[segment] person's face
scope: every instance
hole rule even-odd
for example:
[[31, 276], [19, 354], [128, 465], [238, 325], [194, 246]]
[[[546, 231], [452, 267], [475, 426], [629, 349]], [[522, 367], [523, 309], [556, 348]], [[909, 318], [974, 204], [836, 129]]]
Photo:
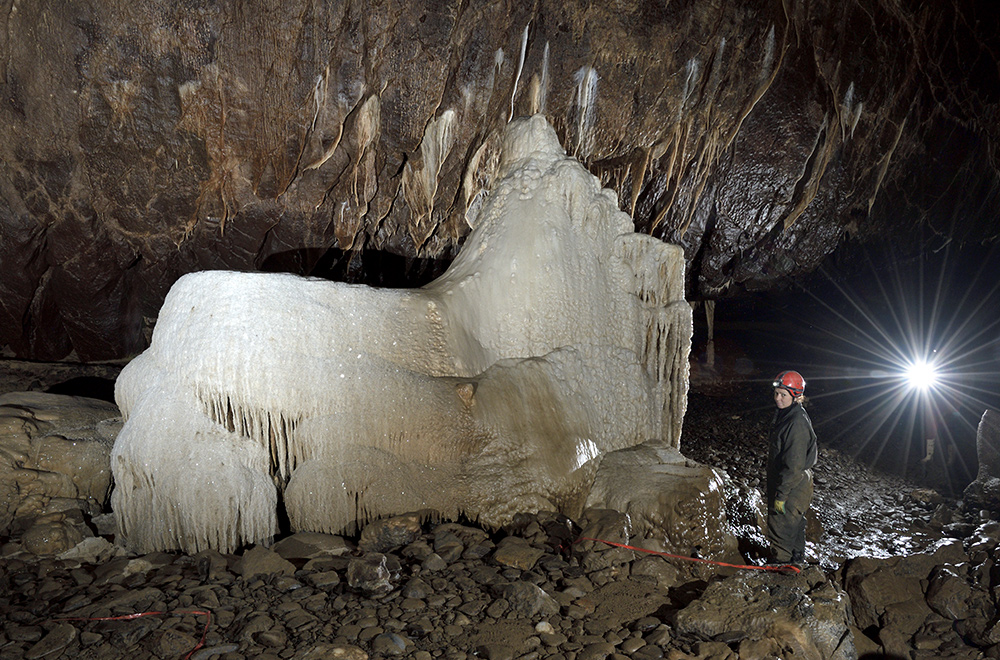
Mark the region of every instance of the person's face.
[[774, 397], [775, 403], [778, 409], [784, 409], [790, 406], [794, 400], [791, 394], [786, 390], [782, 388], [774, 388]]

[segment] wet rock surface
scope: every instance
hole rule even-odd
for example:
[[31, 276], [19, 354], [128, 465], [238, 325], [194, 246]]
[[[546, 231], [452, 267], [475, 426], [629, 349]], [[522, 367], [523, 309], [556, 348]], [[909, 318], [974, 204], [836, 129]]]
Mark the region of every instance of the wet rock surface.
[[[903, 480], [865, 469], [848, 456], [825, 447], [817, 471], [817, 497], [809, 547], [812, 565], [799, 574], [735, 569], [669, 558], [585, 539], [593, 538], [642, 546], [645, 539], [631, 537], [628, 517], [610, 509], [592, 509], [575, 522], [553, 513], [521, 514], [504, 530], [484, 530], [468, 522], [437, 522], [424, 511], [374, 522], [351, 538], [304, 532], [227, 556], [214, 551], [131, 555], [116, 547], [106, 515], [84, 516], [88, 537], [69, 551], [54, 555], [29, 553], [24, 532], [7, 533], [0, 550], [0, 658], [224, 658], [305, 658], [556, 658], [711, 659], [785, 657], [850, 658], [870, 654], [913, 659], [994, 657], [1000, 652], [996, 594], [1000, 592], [1000, 521]], [[685, 428], [685, 453], [725, 473], [726, 518], [750, 563], [756, 563], [754, 529], [763, 464], [763, 436], [771, 411], [754, 403], [754, 393], [711, 396], [693, 391]], [[766, 626], [753, 612], [767, 612]]]
[[744, 571], [733, 577], [711, 583], [700, 597], [679, 612], [676, 618], [676, 626], [679, 633], [707, 640], [722, 641], [742, 657], [760, 655], [781, 657], [790, 652], [794, 656], [847, 660], [857, 657], [849, 624], [849, 599], [815, 567], [801, 573], [777, 578], [757, 571]]
[[35, 554], [56, 554], [74, 547], [91, 533], [85, 528], [84, 517], [100, 514], [111, 490], [110, 450], [121, 425], [118, 408], [114, 404], [94, 399], [39, 392], [12, 392], [0, 395], [0, 533], [13, 531], [19, 534], [26, 549]]
[[805, 3], [570, 3], [560, 0], [508, 6], [489, 2], [260, 2], [251, 10], [227, 3], [187, 4], [47, 1], [5, 3], [0, 148], [0, 258], [6, 270], [0, 284], [0, 345], [18, 357], [53, 360], [72, 354], [83, 360], [123, 358], [141, 348], [169, 287], [182, 273], [208, 269], [284, 271], [389, 285], [400, 279], [425, 282], [440, 273], [468, 232], [466, 217], [494, 178], [499, 132], [511, 116], [543, 112], [557, 125], [564, 144], [615, 190], [639, 231], [685, 246], [691, 289], [709, 298], [723, 291], [766, 288], [813, 269], [847, 238], [892, 241], [893, 250], [917, 241], [919, 223], [957, 243], [995, 236], [997, 113], [1000, 79], [993, 62], [999, 17], [989, 1], [939, 0], [935, 4], [822, 0]]

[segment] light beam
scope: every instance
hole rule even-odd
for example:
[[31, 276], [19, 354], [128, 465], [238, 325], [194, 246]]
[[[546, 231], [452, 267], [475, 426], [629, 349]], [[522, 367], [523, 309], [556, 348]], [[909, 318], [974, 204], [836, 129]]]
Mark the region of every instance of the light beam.
[[924, 360], [916, 360], [908, 365], [904, 371], [904, 375], [910, 387], [922, 391], [929, 390], [937, 384], [938, 379], [936, 367], [931, 363]]

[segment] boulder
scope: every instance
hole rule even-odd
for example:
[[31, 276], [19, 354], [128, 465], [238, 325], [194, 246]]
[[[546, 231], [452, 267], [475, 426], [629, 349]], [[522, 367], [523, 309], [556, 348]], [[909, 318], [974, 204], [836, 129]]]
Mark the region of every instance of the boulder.
[[369, 553], [359, 557], [350, 558], [347, 568], [347, 583], [351, 588], [370, 596], [383, 595], [395, 589], [401, 573], [400, 561], [393, 555], [378, 553]]
[[615, 580], [597, 588], [587, 599], [593, 602], [594, 606], [593, 612], [587, 616], [584, 625], [587, 632], [592, 635], [604, 635], [625, 625], [630, 625], [654, 614], [669, 601], [668, 593], [649, 581], [628, 578]]
[[525, 539], [509, 536], [500, 541], [495, 550], [493, 559], [497, 564], [514, 568], [524, 571], [531, 570], [539, 558], [544, 555], [544, 551], [529, 544]]
[[626, 514], [638, 535], [647, 537], [644, 548], [725, 561], [741, 561], [736, 541], [727, 522], [722, 473], [716, 469], [687, 459], [676, 449], [658, 441], [648, 441], [643, 444], [609, 453], [603, 457], [587, 500], [587, 506], [598, 509], [611, 509]]
[[[737, 539], [740, 553], [747, 557], [768, 558], [770, 543], [766, 534], [766, 520], [767, 510], [763, 495], [760, 489], [735, 482], [724, 473], [726, 521], [732, 535]], [[807, 540], [817, 540], [822, 533], [821, 524], [815, 521], [815, 513], [811, 508], [807, 513]]]
[[107, 502], [111, 484], [110, 454], [114, 439], [121, 426], [118, 409], [114, 404], [94, 399], [37, 392], [14, 392], [0, 396], [0, 534], [21, 533], [27, 549], [37, 554], [57, 554], [70, 549], [85, 537], [92, 535], [84, 524], [83, 514], [90, 516], [99, 514]]
[[933, 613], [923, 598], [917, 598], [894, 602], [887, 605], [884, 610], [880, 619], [880, 631], [879, 635], [886, 657], [906, 657], [913, 646], [911, 642], [915, 634]]
[[954, 570], [945, 566], [935, 568], [930, 578], [926, 596], [926, 602], [932, 610], [946, 619], [957, 620], [963, 619], [969, 616], [969, 604], [972, 594], [972, 586], [962, 577], [956, 574]]
[[352, 552], [352, 545], [341, 537], [321, 533], [309, 532], [299, 532], [276, 542], [271, 549], [283, 558], [288, 560], [299, 559], [313, 559], [344, 555]]
[[[855, 627], [880, 643], [882, 653], [888, 657], [907, 657], [913, 648], [930, 650], [941, 634], [935, 631], [940, 623], [952, 627], [972, 643], [985, 647], [993, 643], [989, 617], [993, 616], [994, 608], [985, 590], [973, 588], [966, 574], [968, 557], [960, 539], [943, 539], [924, 552], [907, 556], [882, 559], [864, 557], [851, 560], [843, 568], [843, 586], [850, 597]], [[861, 642], [868, 644], [872, 643], [866, 638]]]
[[956, 565], [969, 560], [960, 541], [947, 538], [925, 552], [907, 556], [884, 559], [861, 557], [851, 560], [843, 568], [843, 587], [850, 597], [857, 627], [864, 631], [873, 626], [881, 628], [888, 608], [892, 605], [909, 601], [925, 601], [926, 582], [940, 565]]
[[965, 503], [1000, 512], [1000, 412], [988, 408], [982, 416], [977, 431], [977, 452], [979, 467], [976, 479], [967, 486], [964, 492]]
[[365, 526], [361, 533], [358, 545], [359, 549], [366, 552], [386, 552], [411, 543], [420, 537], [422, 530], [421, 526], [424, 515], [415, 512], [377, 520]]
[[805, 658], [820, 660], [854, 660], [857, 656], [849, 623], [850, 606], [846, 594], [826, 579], [821, 570], [813, 568], [794, 575], [783, 575], [771, 572], [746, 571], [710, 584], [701, 596], [678, 612], [676, 623], [678, 633], [706, 641], [723, 640], [727, 643], [767, 648], [771, 656]]
[[500, 586], [499, 590], [502, 595], [510, 604], [510, 613], [506, 616], [531, 618], [537, 616], [550, 617], [559, 613], [559, 605], [553, 598], [537, 585], [522, 581], [517, 581]]
[[296, 570], [294, 565], [271, 549], [257, 546], [245, 551], [237, 564], [236, 569], [244, 578], [248, 579], [258, 574], [269, 575], [273, 574], [286, 575], [292, 575]]

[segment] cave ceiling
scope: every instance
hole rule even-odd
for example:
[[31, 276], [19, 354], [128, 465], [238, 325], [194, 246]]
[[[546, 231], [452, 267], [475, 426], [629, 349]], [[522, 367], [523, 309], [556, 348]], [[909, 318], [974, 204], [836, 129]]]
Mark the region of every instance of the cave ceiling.
[[1000, 79], [1000, 15], [992, 2], [891, 0], [591, 2], [212, 1], [4, 0], [0, 84], [0, 345], [4, 355], [43, 360], [113, 360], [141, 351], [169, 286], [183, 273], [205, 269], [277, 270], [376, 284], [414, 285], [442, 272], [461, 246], [478, 205], [496, 178], [501, 128], [514, 116], [543, 112], [566, 148], [615, 191], [637, 230], [685, 248], [689, 299], [720, 298], [769, 289], [814, 270], [831, 253], [878, 241], [915, 253], [951, 242], [990, 243], [997, 239]]

